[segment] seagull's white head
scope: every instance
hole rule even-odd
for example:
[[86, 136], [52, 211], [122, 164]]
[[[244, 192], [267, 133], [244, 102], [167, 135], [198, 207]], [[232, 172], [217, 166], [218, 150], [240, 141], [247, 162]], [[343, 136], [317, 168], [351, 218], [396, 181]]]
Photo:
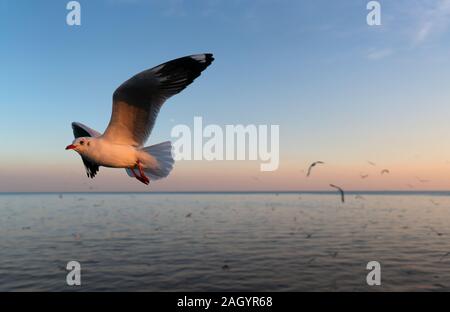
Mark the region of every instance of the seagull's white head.
[[72, 143], [66, 147], [66, 150], [74, 150], [79, 153], [82, 154], [88, 150], [91, 144], [91, 138], [87, 137], [82, 137], [75, 139]]

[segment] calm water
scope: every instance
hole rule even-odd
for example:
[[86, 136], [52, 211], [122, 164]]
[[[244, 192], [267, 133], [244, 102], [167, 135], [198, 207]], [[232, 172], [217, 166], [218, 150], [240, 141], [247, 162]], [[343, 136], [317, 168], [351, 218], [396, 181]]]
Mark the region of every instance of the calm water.
[[[341, 204], [337, 194], [194, 194], [68, 194], [16, 195], [0, 195], [0, 291], [58, 291], [63, 290], [122, 291], [357, 291], [450, 290], [450, 255], [444, 256], [450, 249], [450, 195], [418, 194], [412, 195], [364, 194], [362, 199], [348, 194], [346, 204]], [[382, 287], [369, 287], [366, 283], [366, 264], [373, 260], [380, 261], [382, 268]], [[66, 263], [72, 260], [81, 262], [82, 286], [75, 288], [66, 285]]]

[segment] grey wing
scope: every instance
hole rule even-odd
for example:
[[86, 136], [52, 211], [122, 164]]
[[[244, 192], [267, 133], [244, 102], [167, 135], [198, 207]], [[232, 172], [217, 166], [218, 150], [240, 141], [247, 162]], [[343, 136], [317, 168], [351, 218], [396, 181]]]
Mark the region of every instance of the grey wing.
[[[75, 138], [84, 137], [99, 137], [101, 134], [95, 130], [92, 129], [82, 124], [77, 122], [73, 122], [72, 127], [74, 135]], [[99, 166], [95, 163], [92, 162], [86, 158], [80, 155], [81, 157], [86, 170], [86, 173], [88, 177], [93, 178], [95, 177], [99, 170]]]
[[341, 194], [341, 200], [344, 204], [345, 200], [345, 194], [343, 190], [341, 189], [339, 189], [339, 190]]
[[143, 145], [148, 138], [152, 130], [159, 111], [163, 104], [167, 99], [181, 91], [194, 81], [214, 60], [212, 54], [198, 54], [173, 60], [137, 74], [125, 82], [117, 88], [113, 95], [113, 104], [111, 120], [103, 136], [104, 139], [117, 144], [129, 144], [137, 147]]
[[336, 189], [340, 192], [341, 198], [341, 200], [344, 204], [345, 200], [345, 195], [344, 190], [340, 187], [333, 184], [330, 184], [330, 186]]
[[73, 132], [75, 138], [84, 137], [98, 137], [102, 134], [81, 123], [77, 122], [72, 122], [72, 126]]
[[310, 165], [307, 172], [307, 177], [309, 177], [311, 172], [311, 170], [314, 165]]

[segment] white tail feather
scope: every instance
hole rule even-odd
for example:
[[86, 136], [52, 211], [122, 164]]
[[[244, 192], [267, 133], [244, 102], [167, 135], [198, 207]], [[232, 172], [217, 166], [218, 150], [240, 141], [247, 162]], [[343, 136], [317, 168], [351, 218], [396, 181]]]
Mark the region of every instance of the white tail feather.
[[[170, 141], [165, 142], [161, 143], [147, 147], [142, 148], [141, 151], [150, 154], [157, 162], [157, 166], [151, 166], [150, 168], [146, 168], [147, 167], [145, 162], [143, 163], [145, 169], [144, 170], [145, 173], [148, 174], [151, 180], [155, 180], [167, 177], [173, 168], [174, 162], [172, 155], [172, 145]], [[135, 177], [130, 169], [126, 169], [127, 174], [131, 177]]]

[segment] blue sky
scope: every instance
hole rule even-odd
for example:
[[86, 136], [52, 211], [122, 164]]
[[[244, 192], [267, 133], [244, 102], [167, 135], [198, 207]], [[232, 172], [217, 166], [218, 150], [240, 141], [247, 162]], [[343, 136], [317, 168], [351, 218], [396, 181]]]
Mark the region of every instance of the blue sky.
[[[0, 84], [0, 115], [1, 163], [0, 190], [83, 190], [88, 182], [102, 190], [142, 190], [124, 176], [109, 172], [95, 184], [84, 179], [82, 165], [77, 156], [66, 152], [63, 147], [72, 141], [70, 122], [80, 121], [102, 132], [109, 121], [112, 95], [115, 88], [135, 73], [174, 58], [200, 52], [213, 52], [216, 59], [212, 66], [190, 87], [165, 103], [149, 142], [154, 143], [170, 139], [170, 129], [178, 123], [192, 124], [193, 116], [202, 116], [205, 123], [224, 124], [279, 124], [281, 139], [281, 164], [279, 172], [268, 174], [265, 185], [256, 185], [249, 179], [237, 185], [232, 176], [257, 174], [258, 164], [236, 164], [237, 169], [228, 175], [222, 171], [233, 164], [186, 162], [180, 164], [171, 181], [155, 185], [155, 189], [170, 190], [204, 189], [210, 187], [212, 177], [223, 177], [223, 183], [213, 184], [215, 189], [276, 189], [319, 188], [332, 178], [353, 188], [402, 188], [414, 175], [429, 176], [434, 182], [427, 188], [448, 189], [446, 160], [450, 158], [449, 134], [450, 92], [450, 50], [450, 0], [412, 0], [382, 1], [382, 26], [369, 27], [366, 22], [366, 0], [327, 1], [241, 0], [148, 1], [142, 0], [100, 0], [80, 1], [82, 26], [66, 26], [66, 1], [24, 1], [0, 0]], [[390, 180], [360, 186], [357, 177], [368, 159], [387, 166], [397, 166], [399, 174]], [[293, 183], [292, 178], [310, 162], [324, 158], [331, 168], [315, 181]], [[118, 176], [116, 184], [104, 184], [110, 175]], [[62, 187], [70, 179], [72, 184]]]

